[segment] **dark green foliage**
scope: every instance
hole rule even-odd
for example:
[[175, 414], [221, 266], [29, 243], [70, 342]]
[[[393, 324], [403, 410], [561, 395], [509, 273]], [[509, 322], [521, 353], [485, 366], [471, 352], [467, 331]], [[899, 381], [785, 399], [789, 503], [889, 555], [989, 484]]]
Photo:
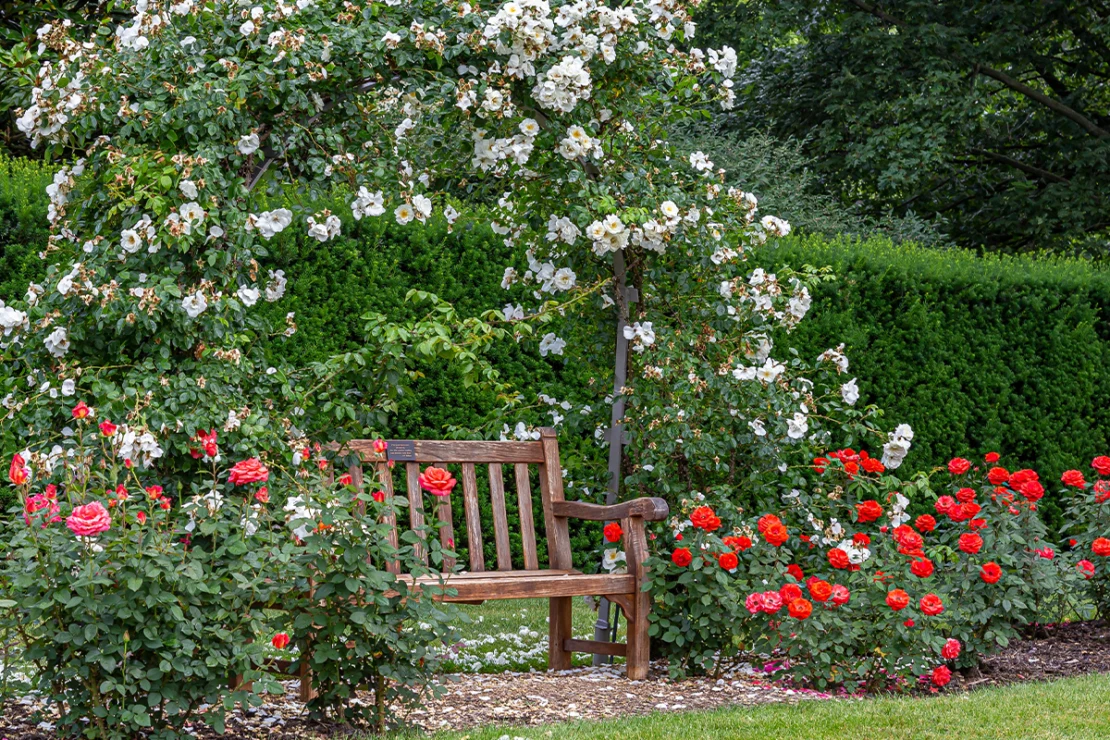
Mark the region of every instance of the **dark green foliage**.
[[7, 301], [22, 299], [31, 280], [41, 274], [42, 267], [37, 253], [46, 246], [48, 236], [46, 187], [51, 181], [53, 169], [45, 167], [39, 162], [22, 159], [11, 159], [0, 153], [0, 300]]
[[[1105, 370], [1110, 359], [1110, 274], [1075, 260], [976, 256], [964, 250], [933, 251], [874, 239], [864, 242], [790, 237], [760, 256], [767, 264], [831, 266], [834, 277], [815, 291], [813, 311], [791, 336], [778, 338], [809, 358], [842, 341], [850, 359], [849, 376], [858, 376], [864, 402], [883, 407], [888, 424], [909, 423], [916, 433], [905, 473], [943, 464], [956, 454], [979, 460], [987, 451], [998, 451], [1006, 468], [1033, 467], [1051, 481], [1070, 467], [1088, 471], [1091, 458], [1110, 449], [1110, 374]], [[1054, 523], [1060, 512], [1050, 493], [1044, 502]]]
[[743, 133], [755, 128], [804, 141], [819, 182], [842, 206], [878, 217], [891, 211], [935, 222], [952, 241], [965, 246], [1008, 252], [1040, 251], [1105, 256], [1110, 237], [1110, 206], [1104, 185], [1110, 175], [1110, 16], [1105, 4], [1055, 0], [902, 0], [898, 2], [802, 0], [710, 0], [699, 10], [699, 46], [733, 45], [739, 56], [737, 109], [721, 122]]

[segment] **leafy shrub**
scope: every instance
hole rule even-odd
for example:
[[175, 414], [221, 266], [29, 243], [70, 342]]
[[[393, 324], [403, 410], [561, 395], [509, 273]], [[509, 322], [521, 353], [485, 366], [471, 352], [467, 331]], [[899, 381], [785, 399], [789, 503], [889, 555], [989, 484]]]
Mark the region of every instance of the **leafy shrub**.
[[1088, 482], [1080, 470], [1065, 471], [1061, 479], [1066, 487], [1063, 495], [1067, 495], [1070, 504], [1067, 509], [1064, 531], [1072, 548], [1077, 571], [1084, 579], [1086, 593], [1103, 619], [1110, 617], [1110, 458], [1102, 455], [1092, 459], [1091, 466], [1095, 471], [1095, 479]]
[[[50, 453], [14, 457], [8, 471], [23, 503], [5, 523], [4, 536], [12, 548], [0, 572], [16, 605], [6, 613], [4, 629], [16, 629], [25, 640], [25, 658], [36, 667], [35, 685], [59, 703], [61, 730], [99, 738], [128, 738], [149, 730], [164, 738], [184, 736], [186, 722], [201, 721], [222, 733], [225, 711], [238, 703], [258, 706], [263, 692], [283, 691], [268, 671], [270, 646], [260, 636], [292, 634], [301, 650], [292, 667], [308, 660], [319, 692], [309, 707], [318, 715], [356, 721], [362, 714], [351, 701], [356, 689], [369, 684], [380, 698], [373, 721], [384, 727], [387, 703], [410, 704], [421, 696], [448, 645], [456, 642], [456, 612], [431, 600], [440, 589], [434, 582], [418, 592], [387, 570], [388, 562], [415, 576], [430, 574], [415, 547], [428, 546], [433, 564], [442, 564], [442, 553], [430, 527], [403, 531], [396, 546], [391, 544], [385, 517], [397, 515], [394, 504], [369, 487], [359, 491], [344, 477], [331, 484], [330, 462], [316, 451], [289, 450], [294, 461], [249, 459], [223, 470], [218, 443], [210, 441], [201, 455], [210, 475], [196, 477], [189, 495], [175, 502], [140, 462], [123, 456], [134, 428], [93, 423], [95, 410], [80, 406], [75, 435]], [[284, 651], [289, 643], [275, 640], [274, 646]]]

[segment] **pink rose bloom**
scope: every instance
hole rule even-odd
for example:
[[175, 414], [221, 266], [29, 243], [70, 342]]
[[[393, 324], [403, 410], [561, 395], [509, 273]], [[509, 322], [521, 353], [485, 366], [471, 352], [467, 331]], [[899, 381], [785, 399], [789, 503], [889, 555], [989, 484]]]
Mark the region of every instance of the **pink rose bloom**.
[[229, 480], [232, 484], [239, 485], [244, 485], [257, 482], [264, 482], [268, 480], [269, 473], [267, 468], [256, 458], [252, 458], [236, 463], [230, 470]]
[[110, 515], [106, 508], [99, 502], [95, 501], [89, 504], [75, 507], [72, 513], [66, 520], [66, 526], [78, 536], [94, 536], [110, 529], [111, 525]]
[[745, 605], [749, 612], [753, 615], [763, 611], [763, 596], [759, 593], [752, 593], [746, 598]]
[[768, 591], [762, 594], [763, 611], [769, 614], [775, 613], [781, 609], [783, 602], [781, 595], [776, 591]]

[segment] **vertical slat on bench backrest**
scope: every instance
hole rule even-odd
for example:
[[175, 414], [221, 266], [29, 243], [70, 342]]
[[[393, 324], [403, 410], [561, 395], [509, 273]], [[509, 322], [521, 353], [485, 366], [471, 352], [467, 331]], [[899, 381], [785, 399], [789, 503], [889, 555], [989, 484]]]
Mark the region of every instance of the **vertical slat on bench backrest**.
[[545, 462], [540, 464], [541, 495], [544, 509], [545, 525], [547, 536], [549, 568], [561, 570], [572, 568], [572, 557], [570, 548], [567, 518], [553, 516], [552, 502], [564, 500], [562, 473], [559, 457], [556, 434], [553, 428], [541, 428], [541, 437]]
[[[441, 546], [445, 549], [455, 551], [452, 510], [450, 497], [441, 497], [437, 508], [439, 523], [439, 534]], [[452, 570], [457, 562], [455, 557], [444, 557], [443, 572], [448, 572]]]
[[470, 566], [471, 572], [485, 571], [483, 546], [475, 467], [475, 463], [463, 462], [462, 467], [464, 502], [468, 540]]
[[[407, 488], [410, 510], [410, 524], [413, 529], [421, 528], [424, 524], [423, 497], [419, 482], [420, 469], [419, 463], [409, 461], [406, 465], [407, 475]], [[428, 561], [426, 549], [417, 544], [416, 553], [427, 565]]]
[[536, 544], [533, 509], [528, 467], [528, 463], [516, 463], [514, 467], [520, 517], [524, 563], [526, 570], [539, 570]]
[[494, 523], [498, 570], [512, 570], [511, 555], [504, 488], [502, 465], [498, 463], [491, 463], [488, 467]]
[[[376, 467], [386, 500], [391, 503], [394, 492], [391, 470], [386, 462], [379, 462]], [[386, 516], [386, 523], [390, 525], [390, 531], [388, 537], [389, 544], [394, 548], [399, 547], [396, 517], [393, 513]], [[395, 575], [400, 573], [399, 563], [394, 560], [387, 563], [387, 570]]]

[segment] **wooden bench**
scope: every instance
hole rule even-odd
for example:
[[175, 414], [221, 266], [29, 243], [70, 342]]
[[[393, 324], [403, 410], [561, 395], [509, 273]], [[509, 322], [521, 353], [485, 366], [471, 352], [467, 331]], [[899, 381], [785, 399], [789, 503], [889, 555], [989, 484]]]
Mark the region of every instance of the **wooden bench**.
[[[554, 429], [544, 428], [538, 441], [451, 441], [389, 440], [386, 454], [375, 452], [372, 440], [355, 440], [346, 444], [363, 461], [349, 470], [357, 486], [362, 484], [365, 466], [372, 466], [387, 496], [394, 495], [394, 475], [402, 472], [406, 483], [410, 525], [415, 528], [425, 524], [424, 496], [417, 480], [425, 465], [459, 465], [462, 473], [451, 497], [462, 494], [470, 568], [458, 569], [453, 561], [445, 562], [443, 573], [450, 573], [445, 586], [456, 593], [437, 597], [444, 601], [478, 603], [487, 600], [549, 598], [549, 669], [570, 669], [572, 652], [582, 652], [626, 657], [628, 678], [641, 680], [647, 676], [649, 659], [648, 617], [651, 596], [643, 591], [647, 550], [644, 521], [661, 521], [668, 516], [668, 505], [660, 498], [642, 498], [612, 506], [565, 501], [558, 446]], [[574, 569], [568, 527], [570, 517], [593, 521], [620, 521], [624, 534], [627, 574], [584, 574]], [[571, 618], [572, 598], [586, 595], [603, 596], [620, 606], [627, 619], [627, 644], [573, 639]], [[497, 563], [485, 563], [477, 466], [487, 465]], [[511, 466], [518, 509], [523, 570], [514, 569], [509, 534], [519, 523], [509, 521], [506, 505], [505, 466]], [[546, 569], [539, 564], [530, 473], [530, 465], [537, 465], [548, 559]], [[456, 549], [450, 497], [443, 497], [436, 508], [439, 538], [445, 549]], [[397, 527], [394, 521], [390, 541], [397, 543]], [[403, 578], [395, 562], [389, 569]]]

